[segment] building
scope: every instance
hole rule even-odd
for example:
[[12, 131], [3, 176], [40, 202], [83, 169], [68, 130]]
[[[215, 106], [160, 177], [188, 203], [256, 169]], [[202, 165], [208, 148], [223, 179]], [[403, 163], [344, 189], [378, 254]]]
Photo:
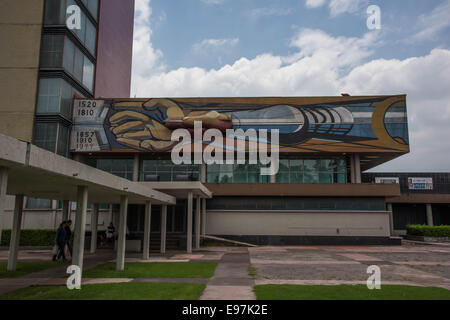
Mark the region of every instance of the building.
[[[0, 94], [3, 98], [0, 102], [0, 133], [21, 140], [66, 157], [72, 157], [68, 150], [70, 133], [72, 123], [72, 106], [74, 98], [89, 98], [120, 95], [128, 98], [130, 91], [134, 13], [134, 0], [7, 0], [0, 2], [0, 36], [5, 45], [0, 54], [0, 69], [1, 77]], [[26, 210], [23, 224], [24, 228], [42, 227], [53, 228], [60, 219], [57, 213], [62, 206], [62, 202], [29, 197], [25, 201]], [[80, 28], [70, 29], [66, 23], [67, 18], [76, 11], [69, 10], [74, 5], [79, 7]], [[9, 197], [6, 204], [7, 213], [3, 220], [4, 227], [12, 223], [11, 216], [14, 203], [13, 197]]]
[[[192, 203], [187, 189], [208, 190], [213, 198], [206, 200], [202, 223], [204, 234], [259, 244], [380, 244], [399, 243], [391, 237], [390, 214], [386, 207], [387, 199], [400, 196], [400, 185], [393, 184], [362, 183], [362, 172], [409, 152], [407, 118], [405, 95], [395, 96], [342, 97], [238, 98], [106, 99], [90, 101], [76, 99], [74, 107], [74, 125], [72, 129], [70, 151], [81, 161], [92, 166], [129, 179], [176, 197], [177, 206], [168, 206], [166, 226], [167, 235], [175, 247], [184, 247], [186, 243], [186, 232], [194, 222], [187, 218], [188, 207], [201, 207], [200, 202]], [[279, 145], [279, 171], [274, 175], [261, 175], [261, 164], [189, 164], [173, 165], [170, 153], [179, 142], [170, 140], [175, 129], [185, 128], [192, 133], [195, 121], [201, 121], [203, 133], [207, 129], [216, 129], [216, 133], [223, 133], [222, 141], [245, 142], [246, 157], [249, 158], [250, 140], [226, 136], [226, 129], [280, 130], [277, 144], [273, 135], [259, 136], [258, 141], [270, 148], [274, 144]], [[138, 240], [143, 238], [144, 206], [129, 207], [128, 226], [131, 238]], [[152, 211], [152, 238], [158, 240], [163, 218], [160, 210], [156, 206]], [[216, 145], [215, 153], [225, 152], [231, 148], [204, 141], [200, 143], [200, 151]], [[189, 150], [195, 151], [195, 142], [185, 144]]]
[[365, 173], [362, 178], [363, 182], [372, 183], [395, 183], [400, 184], [401, 196], [390, 197], [386, 199], [388, 210], [393, 212], [392, 222], [393, 234], [402, 235], [406, 233], [406, 226], [409, 224], [446, 225], [450, 225], [450, 173], [391, 173]]

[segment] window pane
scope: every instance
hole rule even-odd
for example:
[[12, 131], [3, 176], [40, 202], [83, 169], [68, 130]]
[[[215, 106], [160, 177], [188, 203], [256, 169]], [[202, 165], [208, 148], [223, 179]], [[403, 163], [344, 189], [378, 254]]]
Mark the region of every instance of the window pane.
[[247, 183], [247, 174], [245, 173], [234, 173], [233, 176], [233, 182], [236, 183]]
[[59, 112], [60, 89], [61, 79], [55, 79], [41, 78], [39, 81], [39, 88], [37, 108], [37, 113], [44, 113]]
[[57, 152], [58, 154], [63, 156], [67, 156], [68, 144], [68, 139], [69, 133], [68, 135], [69, 128], [62, 125], [59, 125], [59, 130], [57, 146]]
[[219, 181], [219, 173], [214, 173], [208, 172], [207, 175], [207, 182], [212, 183], [218, 183]]
[[94, 18], [96, 20], [97, 20], [98, 12], [98, 0], [88, 0], [88, 7], [89, 11]]
[[303, 171], [303, 161], [301, 160], [290, 160], [290, 171], [297, 171], [295, 172]]
[[231, 183], [232, 181], [232, 173], [220, 173], [219, 178], [219, 182], [224, 183]]
[[323, 172], [319, 173], [319, 182], [322, 183], [332, 183], [333, 181], [333, 177], [332, 173], [321, 173]]
[[318, 183], [319, 181], [319, 177], [318, 173], [309, 173], [305, 172], [304, 175], [304, 183]]
[[337, 171], [341, 173], [345, 173], [346, 171], [346, 163], [345, 159], [338, 159], [337, 162]]
[[90, 52], [92, 54], [95, 56], [96, 50], [96, 29], [93, 24], [89, 21], [87, 21], [86, 30], [86, 41], [85, 43], [86, 47]]
[[307, 172], [316, 172], [318, 168], [318, 160], [314, 159], [307, 159], [309, 160], [304, 160], [304, 171]]
[[58, 125], [57, 123], [36, 123], [34, 130], [34, 144], [37, 146], [52, 152], [55, 152], [56, 144], [56, 137], [57, 133]]
[[61, 95], [61, 102], [60, 111], [66, 118], [70, 119], [71, 117], [71, 110], [73, 98], [74, 97], [73, 92], [73, 88], [66, 81], [62, 80]]
[[248, 175], [248, 183], [258, 183], [260, 180], [260, 173], [258, 172], [249, 172]]
[[71, 71], [77, 80], [82, 81], [83, 77], [84, 60], [84, 56], [82, 52], [77, 48], [75, 48], [74, 67], [75, 68]]
[[60, 68], [62, 65], [62, 59], [64, 40], [64, 35], [43, 35], [42, 40], [40, 60], [40, 66], [43, 68]]
[[276, 177], [276, 182], [279, 183], [289, 183], [289, 173], [278, 173]]
[[65, 70], [72, 74], [73, 74], [74, 70], [75, 49], [75, 46], [73, 42], [67, 37], [65, 37], [64, 46], [64, 51], [63, 66]]
[[290, 183], [302, 183], [303, 181], [303, 173], [299, 172], [292, 172], [291, 170], [290, 177]]
[[51, 200], [47, 199], [32, 198], [28, 197], [30, 198], [27, 198], [26, 208], [31, 209], [47, 209], [51, 208]]
[[65, 1], [59, 0], [46, 0], [45, 11], [45, 24], [48, 25], [63, 24], [65, 23], [66, 11]]
[[280, 160], [279, 163], [279, 171], [282, 172], [289, 172], [289, 160]]

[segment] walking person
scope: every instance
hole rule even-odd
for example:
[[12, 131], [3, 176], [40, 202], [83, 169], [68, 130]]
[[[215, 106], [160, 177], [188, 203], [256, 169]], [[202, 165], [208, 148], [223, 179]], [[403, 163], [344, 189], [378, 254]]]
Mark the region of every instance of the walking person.
[[70, 254], [70, 257], [72, 257], [73, 253], [72, 245], [71, 242], [71, 238], [72, 232], [71, 230], [72, 220], [68, 220], [67, 222], [66, 220], [66, 226], [65, 228], [67, 241], [66, 242], [67, 247]]
[[66, 257], [64, 252], [67, 241], [67, 236], [65, 228], [67, 224], [67, 221], [63, 221], [58, 228], [56, 232], [55, 241], [55, 243], [58, 247], [58, 251], [57, 255], [53, 257], [53, 261], [58, 261], [61, 257], [63, 261], [67, 261]]
[[114, 228], [113, 222], [110, 222], [109, 226], [107, 228], [107, 234], [106, 232], [107, 238], [107, 242], [109, 243], [114, 242], [115, 226]]

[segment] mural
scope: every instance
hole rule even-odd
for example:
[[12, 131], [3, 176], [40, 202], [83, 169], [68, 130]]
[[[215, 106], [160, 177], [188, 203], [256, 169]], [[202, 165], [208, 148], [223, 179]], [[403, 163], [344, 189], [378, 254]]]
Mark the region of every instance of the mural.
[[[280, 151], [285, 152], [399, 152], [404, 153], [409, 151], [407, 117], [405, 96], [379, 96], [375, 97], [335, 97], [313, 98], [187, 98], [167, 99], [155, 98], [146, 100], [142, 99], [110, 100], [74, 100], [74, 124], [71, 136], [71, 150], [77, 152], [102, 152], [119, 151], [166, 152], [171, 150], [178, 142], [171, 141], [171, 133], [178, 128], [185, 128], [192, 132], [195, 121], [202, 121], [203, 131], [213, 127], [225, 133], [227, 129], [278, 129], [280, 133], [279, 137]], [[270, 136], [266, 142], [270, 144]]]

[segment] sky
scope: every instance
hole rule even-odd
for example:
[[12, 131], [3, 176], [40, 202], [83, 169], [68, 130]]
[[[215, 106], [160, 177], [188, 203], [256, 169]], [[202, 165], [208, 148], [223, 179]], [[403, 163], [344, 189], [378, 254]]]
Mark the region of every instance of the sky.
[[[450, 172], [450, 0], [199, 0], [136, 0], [131, 97], [138, 97], [321, 96], [348, 93], [352, 95], [407, 94], [408, 120], [411, 152], [376, 168], [372, 171]], [[367, 22], [369, 18], [368, 7], [375, 5], [379, 7], [380, 29], [369, 29]]]

